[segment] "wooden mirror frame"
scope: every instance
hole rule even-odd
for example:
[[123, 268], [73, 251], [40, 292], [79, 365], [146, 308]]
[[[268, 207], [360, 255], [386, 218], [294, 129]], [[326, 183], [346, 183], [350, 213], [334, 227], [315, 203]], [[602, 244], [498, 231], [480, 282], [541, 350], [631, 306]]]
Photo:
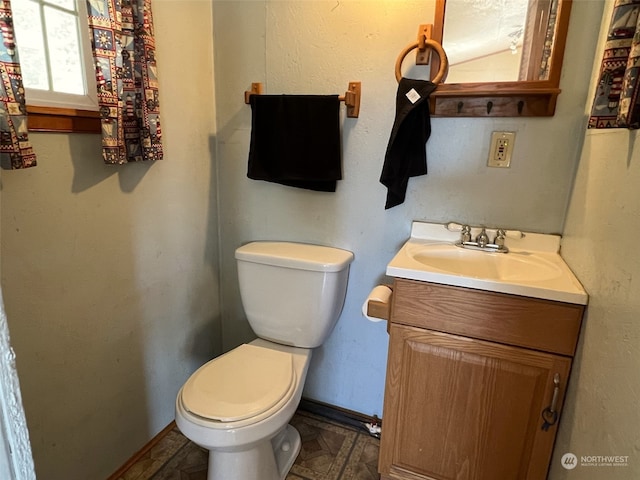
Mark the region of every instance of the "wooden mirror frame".
[[[560, 0], [557, 12], [556, 29], [548, 80], [491, 82], [481, 83], [446, 83], [446, 78], [430, 96], [431, 115], [445, 117], [499, 117], [554, 116], [557, 96], [561, 92], [559, 85], [569, 22], [572, 0]], [[436, 0], [436, 9], [432, 34], [435, 41], [442, 43], [446, 0]], [[432, 77], [439, 69], [439, 60], [437, 55], [432, 55], [431, 67]]]

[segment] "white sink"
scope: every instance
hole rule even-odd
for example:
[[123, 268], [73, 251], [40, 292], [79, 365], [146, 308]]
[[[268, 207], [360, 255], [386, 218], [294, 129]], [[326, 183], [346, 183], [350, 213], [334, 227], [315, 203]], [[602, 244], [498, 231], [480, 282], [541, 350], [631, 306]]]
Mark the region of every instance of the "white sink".
[[522, 239], [507, 238], [508, 253], [498, 253], [466, 249], [455, 245], [460, 233], [448, 231], [445, 225], [414, 222], [411, 237], [400, 250], [387, 267], [387, 275], [391, 276], [518, 295], [586, 305], [588, 297], [581, 285], [559, 254], [560, 236], [526, 233]]
[[451, 244], [409, 244], [407, 254], [417, 261], [429, 268], [450, 274], [504, 281], [537, 281], [550, 280], [563, 274], [562, 270], [555, 264], [533, 253], [525, 252], [514, 252], [510, 254], [486, 252], [467, 249]]

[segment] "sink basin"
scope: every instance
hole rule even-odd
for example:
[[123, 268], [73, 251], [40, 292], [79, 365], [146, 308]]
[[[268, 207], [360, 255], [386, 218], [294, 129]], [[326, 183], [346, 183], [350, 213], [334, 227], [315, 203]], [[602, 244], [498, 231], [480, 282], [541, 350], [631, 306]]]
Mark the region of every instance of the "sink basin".
[[580, 283], [560, 255], [560, 237], [556, 235], [530, 233], [522, 234], [519, 238], [507, 237], [508, 254], [467, 249], [454, 245], [460, 239], [460, 232], [450, 232], [445, 225], [420, 222], [413, 222], [411, 236], [387, 266], [387, 275], [394, 277], [517, 295], [584, 305], [588, 303], [588, 296]]
[[450, 244], [439, 244], [421, 245], [410, 245], [407, 249], [407, 254], [418, 262], [434, 269], [451, 274], [504, 281], [531, 281], [536, 282], [552, 279], [562, 275], [562, 270], [555, 264], [539, 256], [526, 252], [513, 252], [508, 254], [487, 252], [466, 249]]

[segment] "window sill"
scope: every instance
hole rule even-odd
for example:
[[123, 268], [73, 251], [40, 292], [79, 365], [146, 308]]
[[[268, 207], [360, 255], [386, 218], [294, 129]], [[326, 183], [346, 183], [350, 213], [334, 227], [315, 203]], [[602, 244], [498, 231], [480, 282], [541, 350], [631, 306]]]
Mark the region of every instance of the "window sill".
[[33, 106], [27, 106], [28, 120], [28, 130], [35, 132], [83, 133], [101, 133], [100, 116], [98, 111], [80, 110], [76, 109]]

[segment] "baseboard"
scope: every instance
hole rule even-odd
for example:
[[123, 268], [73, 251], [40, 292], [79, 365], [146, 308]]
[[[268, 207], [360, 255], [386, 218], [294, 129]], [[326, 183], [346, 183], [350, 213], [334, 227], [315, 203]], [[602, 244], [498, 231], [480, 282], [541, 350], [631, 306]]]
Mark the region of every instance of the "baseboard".
[[298, 408], [305, 411], [330, 419], [343, 424], [346, 424], [370, 433], [365, 424], [367, 423], [381, 425], [383, 420], [376, 416], [372, 416], [315, 400], [303, 398]]
[[139, 461], [142, 457], [165, 437], [176, 425], [175, 421], [173, 421], [168, 425], [154, 437], [137, 452], [123, 465], [115, 472], [106, 479], [109, 480], [117, 480], [124, 475], [124, 474], [131, 466]]

